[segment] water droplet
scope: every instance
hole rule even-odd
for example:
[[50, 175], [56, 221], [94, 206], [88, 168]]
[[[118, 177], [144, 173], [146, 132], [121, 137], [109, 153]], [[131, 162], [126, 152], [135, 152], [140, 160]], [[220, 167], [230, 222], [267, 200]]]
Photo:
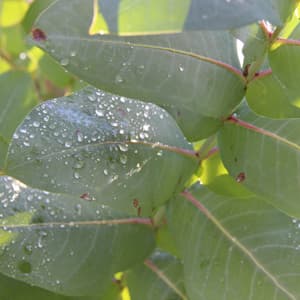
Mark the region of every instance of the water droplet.
[[34, 127], [38, 128], [40, 126], [40, 122], [36, 121], [34, 121], [33, 124]]
[[181, 65], [179, 65], [178, 69], [179, 67], [179, 71], [183, 72], [184, 71], [184, 67]]
[[120, 161], [122, 164], [126, 164], [127, 162], [127, 156], [125, 155], [121, 155], [120, 157]]
[[118, 83], [123, 83], [124, 81], [124, 79], [119, 75], [117, 75], [115, 79], [115, 82]]
[[32, 269], [32, 267], [30, 263], [26, 261], [20, 261], [18, 264], [18, 268], [20, 272], [24, 274], [28, 274], [31, 273]]
[[144, 139], [145, 137], [144, 133], [143, 132], [139, 133], [139, 135], [140, 139]]
[[80, 142], [84, 141], [83, 140], [83, 134], [79, 131], [76, 132], [77, 137], [77, 141]]
[[125, 103], [125, 99], [126, 101], [125, 97], [120, 97], [120, 102]]
[[144, 132], [145, 131], [149, 131], [150, 125], [148, 124], [144, 124], [143, 127]]
[[88, 98], [91, 102], [94, 102], [96, 99], [97, 98], [93, 95], [89, 95]]
[[108, 170], [106, 169], [103, 170], [104, 175], [108, 175]]
[[65, 58], [61, 60], [60, 63], [62, 66], [67, 66], [69, 64], [69, 60], [66, 58]]
[[75, 57], [76, 56], [76, 52], [75, 51], [71, 51], [70, 54], [71, 57]]
[[128, 151], [128, 144], [119, 144], [118, 146], [120, 150], [120, 151], [124, 152]]
[[104, 111], [99, 109], [96, 109], [95, 112], [97, 116], [102, 117], [104, 116]]
[[70, 141], [66, 141], [65, 144], [64, 144], [66, 148], [70, 148], [72, 146], [72, 142]]
[[78, 172], [74, 172], [73, 176], [74, 176], [75, 179], [80, 179], [80, 174]]
[[85, 164], [84, 160], [78, 160], [74, 163], [73, 168], [76, 169], [82, 169], [83, 168]]

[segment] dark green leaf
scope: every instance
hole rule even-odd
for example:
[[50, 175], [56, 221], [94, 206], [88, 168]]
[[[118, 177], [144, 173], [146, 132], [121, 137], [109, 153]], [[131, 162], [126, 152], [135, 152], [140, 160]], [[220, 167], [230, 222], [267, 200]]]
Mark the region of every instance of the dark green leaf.
[[179, 196], [170, 203], [169, 219], [171, 227], [184, 263], [185, 287], [190, 300], [242, 299], [259, 300], [271, 299], [284, 300], [290, 299], [295, 300], [299, 298], [300, 292], [299, 280], [300, 268], [299, 262], [300, 258], [300, 226], [299, 221], [290, 218], [264, 202], [254, 197], [246, 198], [234, 198], [219, 196], [209, 191], [203, 186], [195, 185], [190, 192], [186, 192], [185, 197]]
[[109, 205], [114, 208], [134, 214], [150, 215], [153, 209], [166, 201], [175, 193], [181, 190], [186, 180], [190, 177], [197, 165], [196, 156], [191, 146], [185, 139], [175, 122], [167, 112], [155, 105], [112, 95], [92, 88], [87, 88], [71, 96], [45, 102], [33, 110], [16, 131], [9, 149], [6, 168], [6, 173], [18, 179], [31, 186], [54, 192], [68, 193], [82, 198], [95, 199], [100, 203]]
[[131, 300], [141, 300], [139, 299], [148, 300], [187, 300], [183, 284], [183, 279], [182, 264], [179, 260], [167, 253], [159, 251], [156, 251], [150, 258], [146, 260], [144, 265], [139, 265], [127, 273], [126, 277], [131, 296]]
[[235, 178], [239, 179], [239, 176], [243, 175], [244, 179], [241, 183], [254, 192], [265, 197], [270, 203], [292, 216], [300, 217], [300, 204], [299, 200], [300, 186], [300, 167], [299, 163], [300, 157], [300, 137], [299, 133], [300, 123], [300, 119], [292, 119], [276, 120], [258, 116], [245, 107], [238, 115], [238, 119], [227, 121], [220, 132], [219, 139], [219, 143], [222, 159], [230, 174]]
[[[89, 21], [92, 16], [92, 8], [85, 2], [74, 0], [71, 7], [68, 1], [62, 0], [56, 2], [42, 14], [35, 25], [45, 33], [47, 41], [35, 42], [56, 59], [66, 68], [84, 80], [102, 89], [118, 94], [150, 102], [154, 102], [168, 110], [179, 122], [186, 136], [191, 140], [197, 140], [216, 131], [222, 118], [231, 113], [243, 97], [245, 81], [239, 69], [239, 63], [237, 58], [235, 40], [229, 32], [217, 31], [189, 32], [178, 34], [127, 37], [107, 36], [88, 36]], [[200, 120], [196, 123], [193, 119]]]
[[0, 144], [0, 167], [2, 169], [7, 151], [8, 145], [16, 128], [33, 106], [37, 104], [37, 101], [33, 91], [33, 87], [31, 79], [29, 75], [20, 71], [12, 71], [1, 75], [0, 78]]
[[77, 199], [71, 196], [62, 194], [55, 194], [30, 188], [22, 183], [10, 177], [2, 176], [0, 180], [0, 252], [0, 271], [4, 274], [14, 278], [54, 292], [72, 296], [90, 296], [103, 295], [113, 279], [114, 273], [128, 268], [145, 258], [153, 250], [154, 242], [153, 232], [150, 226], [151, 222], [146, 219], [131, 218], [114, 210], [107, 206], [83, 199]]

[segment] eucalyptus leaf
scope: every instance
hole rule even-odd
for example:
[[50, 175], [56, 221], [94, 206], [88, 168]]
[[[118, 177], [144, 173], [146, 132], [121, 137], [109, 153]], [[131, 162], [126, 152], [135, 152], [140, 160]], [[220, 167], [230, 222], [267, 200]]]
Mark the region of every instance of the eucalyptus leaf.
[[186, 181], [191, 175], [197, 166], [197, 157], [191, 146], [185, 139], [177, 125], [167, 112], [155, 105], [112, 95], [93, 88], [89, 87], [70, 96], [48, 101], [36, 107], [25, 119], [14, 134], [8, 153], [5, 172], [31, 186], [49, 191], [72, 194], [78, 199], [82, 198], [99, 202], [132, 214], [150, 215], [153, 209], [167, 201], [173, 194], [181, 191]]
[[300, 204], [298, 200], [300, 191], [300, 172], [298, 162], [300, 158], [300, 138], [299, 134], [300, 122], [300, 118], [277, 120], [271, 119], [259, 116], [255, 114], [246, 107], [245, 107], [238, 112], [237, 119], [232, 119], [226, 122], [220, 132], [218, 140], [222, 159], [229, 172], [234, 178], [239, 179], [242, 175], [243, 179], [242, 184], [258, 195], [264, 196], [268, 202], [292, 216], [300, 217]]
[[[0, 176], [0, 183], [0, 229], [0, 272], [6, 275], [53, 292], [70, 296], [100, 296], [104, 294], [113, 280], [114, 273], [129, 268], [138, 261], [142, 261], [154, 249], [154, 238], [150, 223], [145, 219], [131, 218], [104, 205], [82, 199], [77, 199], [72, 196], [64, 194], [56, 194], [31, 188], [8, 176]], [[2, 239], [5, 234], [11, 235], [9, 239]]]
[[242, 198], [234, 198], [217, 195], [211, 192], [206, 188], [197, 184], [187, 192], [170, 202], [169, 213], [169, 222], [184, 262], [184, 274], [186, 291], [190, 300], [241, 299], [261, 300], [270, 299], [284, 300], [291, 299], [299, 299], [300, 292], [299, 281], [300, 267], [299, 263], [300, 255], [300, 227], [299, 220], [290, 218], [256, 197]]
[[[228, 116], [240, 102], [245, 92], [245, 81], [239, 69], [239, 63], [237, 57], [235, 39], [228, 31], [195, 31], [176, 34], [126, 37], [120, 37], [112, 35], [100, 35], [92, 36], [88, 35], [89, 25], [93, 11], [89, 1], [73, 0], [71, 6], [68, 0], [59, 0], [43, 12], [35, 24], [36, 29], [44, 33], [45, 39], [35, 39], [34, 43], [46, 51], [62, 64], [65, 68], [89, 83], [104, 90], [129, 97], [155, 103], [164, 107], [176, 118], [180, 119], [179, 123], [185, 135], [191, 140], [197, 140], [206, 137], [217, 130], [220, 120]], [[198, 124], [192, 119], [204, 119], [204, 125], [199, 129]]]

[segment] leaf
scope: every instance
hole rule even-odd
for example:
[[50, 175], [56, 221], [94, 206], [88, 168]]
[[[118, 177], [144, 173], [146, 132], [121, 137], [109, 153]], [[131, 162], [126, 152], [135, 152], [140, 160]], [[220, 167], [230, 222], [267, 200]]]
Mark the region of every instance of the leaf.
[[33, 92], [33, 88], [30, 76], [24, 72], [18, 71], [13, 71], [0, 75], [0, 143], [0, 168], [3, 168], [3, 166], [9, 143], [16, 128], [33, 106], [37, 104], [36, 98]]
[[0, 26], [7, 27], [12, 26], [20, 22], [24, 16], [29, 6], [29, 4], [24, 1], [17, 0], [13, 1], [9, 0], [1, 0], [0, 5]]
[[[1, 299], [25, 300], [100, 300], [100, 297], [69, 297], [56, 294], [47, 291], [42, 289], [30, 286], [21, 282], [5, 276], [0, 274], [0, 295]], [[117, 298], [113, 299], [117, 300]], [[104, 299], [107, 300], [109, 299]]]
[[150, 300], [154, 299], [157, 300], [187, 300], [183, 284], [183, 280], [182, 265], [181, 261], [166, 252], [162, 252], [157, 250], [150, 258], [145, 261], [144, 265], [140, 265], [126, 273], [126, 277], [128, 284], [131, 297], [131, 300], [141, 300], [139, 299]]
[[[63, 65], [67, 69], [89, 83], [104, 90], [117, 94], [149, 102], [153, 102], [164, 107], [176, 118], [181, 119], [179, 123], [186, 136], [191, 140], [197, 140], [216, 131], [220, 125], [220, 120], [229, 115], [239, 103], [245, 93], [244, 88], [245, 82], [240, 70], [236, 52], [235, 40], [229, 32], [219, 31], [188, 32], [180, 34], [159, 35], [130, 37], [121, 37], [106, 35], [88, 36], [89, 21], [92, 16], [92, 6], [79, 0], [74, 0], [72, 7], [67, 0], [59, 0], [42, 13], [35, 26], [45, 34], [46, 40], [34, 41], [37, 45], [46, 51]], [[191, 121], [200, 118], [199, 122]], [[202, 124], [201, 129], [197, 128]]]
[[298, 161], [300, 157], [300, 146], [299, 133], [300, 119], [290, 119], [276, 120], [263, 117], [256, 115], [247, 108], [243, 108], [239, 113], [238, 118], [232, 118], [225, 122], [224, 126], [221, 130], [219, 136], [219, 143], [222, 159], [229, 172], [233, 177], [238, 179], [239, 175], [243, 174], [244, 179], [241, 183], [255, 193], [265, 197], [268, 202], [292, 216], [299, 217], [300, 213], [299, 193], [300, 191], [300, 174]]
[[[105, 292], [113, 278], [114, 273], [128, 268], [145, 258], [152, 250], [154, 246], [154, 238], [150, 220], [138, 218], [131, 218], [112, 209], [110, 207], [64, 194], [55, 194], [40, 190], [33, 189], [10, 177], [2, 176], [0, 180], [0, 211], [1, 215], [0, 224], [1, 230], [15, 235], [9, 244], [1, 245], [0, 266], [0, 273], [53, 292], [71, 296], [100, 296]], [[31, 220], [21, 221], [20, 214], [31, 214]]]
[[271, 74], [271, 73], [253, 80], [248, 84], [246, 96], [247, 102], [252, 110], [253, 110], [258, 114], [272, 118], [293, 118], [300, 117], [300, 111], [299, 92], [287, 86], [280, 80], [276, 74]]
[[300, 267], [299, 263], [300, 255], [299, 221], [290, 218], [256, 197], [242, 198], [233, 198], [217, 195], [209, 191], [204, 186], [196, 185], [191, 189], [170, 202], [169, 219], [171, 227], [184, 263], [184, 281], [187, 293], [190, 300], [240, 299], [261, 300], [267, 299], [294, 300], [298, 299], [300, 294], [299, 281]]
[[300, 50], [299, 43], [293, 41], [300, 38], [300, 26], [299, 24], [290, 36], [288, 40], [280, 40], [273, 45], [269, 54], [269, 59], [272, 70], [276, 75], [289, 89], [293, 89], [295, 93], [298, 92], [299, 94], [299, 85], [297, 84], [299, 80], [295, 71], [300, 67], [299, 61], [300, 57]]
[[184, 1], [176, 0], [163, 1], [155, 0], [149, 1], [141, 0], [133, 1], [129, 0], [117, 1], [112, 1], [98, 0], [98, 9], [96, 12], [105, 22], [98, 28], [98, 32], [106, 32], [108, 23], [111, 33], [117, 33], [122, 35], [135, 34], [142, 34], [170, 32], [179, 32], [183, 30], [216, 29], [229, 29], [238, 27], [255, 22], [259, 20], [265, 19], [276, 25], [281, 25], [284, 20], [292, 13], [295, 8], [297, 1], [266, 0], [262, 1], [258, 0], [248, 1], [231, 0], [227, 1], [221, 0], [206, 1], [202, 0], [188, 0]]
[[142, 102], [112, 95], [92, 88], [87, 88], [70, 96], [44, 102], [33, 110], [19, 127], [15, 133], [10, 146], [6, 166], [6, 174], [14, 177], [33, 187], [55, 192], [66, 193], [89, 200], [96, 199], [98, 203], [106, 204], [116, 209], [133, 214], [140, 214], [149, 216], [154, 208], [164, 203], [175, 193], [180, 191], [197, 166], [197, 157], [191, 146], [185, 139], [174, 121], [167, 112], [153, 104], [146, 104]]

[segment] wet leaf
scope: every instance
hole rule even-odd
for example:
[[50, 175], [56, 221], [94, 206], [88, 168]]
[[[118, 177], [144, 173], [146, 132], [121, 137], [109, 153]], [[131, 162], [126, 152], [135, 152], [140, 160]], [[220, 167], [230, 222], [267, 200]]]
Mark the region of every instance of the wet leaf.
[[245, 92], [244, 88], [245, 82], [240, 70], [236, 52], [235, 40], [229, 32], [221, 31], [194, 31], [175, 34], [127, 37], [120, 37], [113, 35], [102, 35], [92, 36], [88, 35], [89, 21], [92, 16], [92, 7], [78, 0], [70, 8], [69, 1], [64, 0], [56, 2], [43, 13], [34, 26], [43, 31], [48, 39], [44, 41], [35, 41], [35, 44], [45, 50], [66, 68], [87, 82], [106, 91], [149, 102], [154, 102], [168, 110], [177, 120], [186, 136], [191, 140], [198, 140], [211, 134], [217, 130], [220, 125], [220, 120], [228, 116], [239, 103]]
[[77, 198], [64, 194], [55, 194], [40, 190], [33, 189], [10, 177], [2, 176], [0, 180], [0, 223], [1, 231], [6, 232], [12, 235], [12, 239], [0, 245], [1, 249], [0, 262], [0, 272], [6, 275], [53, 292], [73, 296], [91, 296], [102, 295], [110, 285], [114, 273], [129, 268], [138, 261], [142, 261], [152, 250], [154, 246], [154, 238], [150, 223], [147, 219], [131, 218], [114, 210], [107, 206]]
[[185, 139], [175, 122], [167, 112], [153, 104], [146, 104], [142, 102], [112, 95], [92, 88], [87, 88], [71, 96], [45, 102], [34, 109], [26, 118], [15, 133], [10, 147], [6, 165], [6, 173], [18, 179], [31, 186], [50, 191], [72, 194], [78, 199], [93, 200], [136, 215], [150, 215], [153, 209], [166, 201], [175, 193], [180, 191], [197, 166], [197, 158], [191, 146]]
[[0, 87], [1, 85], [0, 94], [0, 168], [3, 168], [3, 166], [9, 143], [16, 128], [33, 106], [37, 104], [37, 101], [33, 91], [33, 86], [29, 75], [20, 71], [12, 71], [4, 74], [0, 75]]

